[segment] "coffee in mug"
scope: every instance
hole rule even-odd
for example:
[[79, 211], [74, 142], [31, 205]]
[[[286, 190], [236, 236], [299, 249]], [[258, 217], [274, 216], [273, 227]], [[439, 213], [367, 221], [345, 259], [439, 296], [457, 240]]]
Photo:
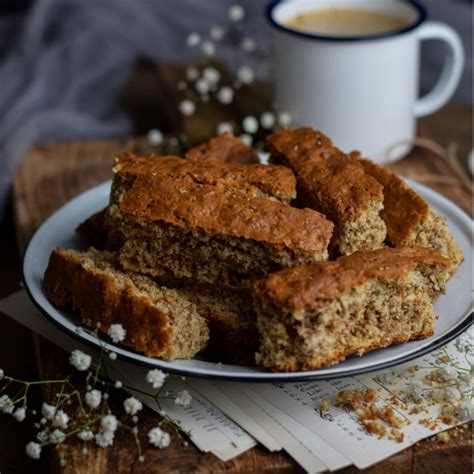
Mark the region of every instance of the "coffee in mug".
[[[268, 18], [275, 31], [274, 53], [275, 107], [290, 114], [294, 126], [306, 125], [314, 127], [329, 136], [345, 153], [357, 149], [377, 162], [385, 163], [402, 158], [411, 150], [416, 134], [416, 119], [435, 112], [449, 100], [458, 84], [463, 70], [464, 58], [462, 44], [458, 35], [453, 29], [443, 23], [428, 21], [425, 9], [417, 2], [393, 0], [274, 0], [267, 9]], [[437, 83], [431, 91], [419, 99], [420, 44], [426, 40], [437, 40], [446, 44], [446, 61]]]
[[370, 35], [390, 32], [401, 29], [407, 25], [406, 19], [395, 16], [375, 11], [352, 9], [342, 9], [330, 8], [332, 9], [313, 10], [299, 14], [289, 19], [284, 25], [290, 28], [307, 33], [323, 35], [336, 35], [341, 37], [350, 36]]

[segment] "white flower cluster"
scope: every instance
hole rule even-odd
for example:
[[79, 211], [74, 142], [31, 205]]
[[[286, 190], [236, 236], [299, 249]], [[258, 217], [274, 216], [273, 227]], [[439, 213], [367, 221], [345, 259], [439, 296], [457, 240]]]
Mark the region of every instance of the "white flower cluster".
[[29, 442], [26, 446], [25, 450], [28, 457], [32, 458], [33, 459], [39, 459], [41, 454], [41, 445], [35, 442]]
[[53, 426], [66, 430], [68, 426], [69, 420], [69, 416], [62, 410], [57, 410], [52, 421]]
[[[36, 441], [30, 441], [25, 447], [26, 455], [33, 459], [39, 459], [44, 446], [61, 444], [70, 436], [75, 436], [84, 443], [94, 441], [99, 446], [104, 448], [113, 445], [115, 434], [121, 424], [115, 415], [111, 413], [106, 402], [110, 396], [106, 391], [102, 392], [94, 387], [98, 383], [106, 387], [111, 384], [101, 378], [101, 365], [88, 372], [86, 378], [87, 382], [87, 390], [84, 396], [84, 403], [81, 404], [80, 391], [74, 387], [69, 378], [65, 379], [61, 388], [56, 395], [56, 404], [43, 403], [41, 407], [41, 418], [36, 425], [42, 429], [36, 433]], [[7, 379], [16, 383], [23, 384], [24, 394], [13, 399], [6, 394], [0, 395], [0, 414], [10, 414], [15, 420], [20, 422], [24, 420], [27, 414], [26, 397], [30, 383], [9, 378]], [[142, 402], [132, 395], [123, 402], [124, 412], [131, 417], [132, 426], [122, 425], [131, 430], [139, 444], [138, 431], [139, 419], [137, 415], [143, 408]], [[80, 350], [75, 350], [70, 353], [69, 361], [73, 367], [82, 372], [88, 371], [92, 362], [92, 357]], [[148, 433], [149, 440], [152, 445], [161, 449], [170, 445], [170, 435], [159, 427], [152, 428]], [[167, 376], [162, 370], [154, 369], [147, 372], [146, 379], [154, 389], [161, 389]], [[108, 334], [113, 342], [122, 342], [126, 337], [126, 331], [121, 324], [112, 324], [108, 329]], [[80, 405], [79, 419], [71, 421], [70, 417], [62, 408], [64, 404], [68, 404], [75, 399], [79, 399]], [[188, 391], [184, 390], [176, 394], [175, 403], [186, 408], [191, 402], [192, 398]], [[91, 412], [100, 408], [104, 402], [108, 414], [97, 416]], [[206, 74], [209, 81], [218, 81], [218, 76], [213, 72], [209, 70]], [[6, 378], [4, 371], [0, 368], [0, 381]], [[124, 385], [118, 379], [114, 385], [119, 389]], [[23, 406], [15, 406], [16, 401], [23, 401]], [[82, 452], [87, 454], [88, 448], [84, 445]], [[161, 416], [166, 416], [165, 411], [160, 411]], [[48, 380], [38, 382], [48, 384]], [[33, 409], [32, 414], [37, 415]], [[143, 460], [143, 455], [138, 458]], [[168, 392], [164, 395], [169, 396]]]
[[237, 77], [240, 82], [247, 85], [252, 83], [253, 81], [254, 83], [255, 75], [253, 70], [250, 66], [244, 65], [239, 68], [237, 72]]
[[97, 445], [104, 448], [113, 445], [115, 433], [118, 427], [118, 421], [115, 415], [109, 414], [101, 418], [100, 423], [101, 428], [99, 432], [95, 436], [95, 440]]
[[185, 407], [189, 406], [192, 400], [192, 396], [190, 394], [187, 390], [183, 390], [179, 392], [178, 393], [174, 401], [175, 404], [180, 406]]
[[0, 412], [3, 413], [8, 414], [12, 414], [15, 408], [13, 402], [8, 395], [2, 395], [0, 398]]
[[230, 20], [234, 22], [238, 22], [244, 19], [245, 17], [245, 12], [244, 8], [240, 5], [239, 4], [235, 4], [230, 7], [228, 12], [229, 18]]
[[71, 354], [69, 361], [73, 367], [74, 367], [79, 371], [84, 371], [88, 370], [91, 364], [92, 360], [91, 356], [87, 354], [80, 350], [74, 350]]
[[209, 33], [210, 38], [215, 41], [219, 41], [224, 37], [225, 33], [225, 29], [221, 27], [218, 26], [214, 26], [210, 28]]
[[221, 135], [222, 134], [227, 132], [231, 132], [233, 131], [233, 127], [231, 123], [227, 122], [221, 122], [223, 123], [219, 123], [217, 127], [217, 134]]
[[120, 324], [111, 324], [107, 332], [110, 337], [114, 343], [118, 343], [123, 341], [125, 339], [126, 335], [126, 331], [122, 325]]
[[167, 376], [165, 373], [158, 369], [154, 369], [147, 372], [146, 381], [152, 385], [154, 389], [160, 389], [165, 381]]
[[155, 427], [148, 432], [148, 436], [150, 444], [161, 449], [168, 447], [170, 443], [170, 435], [159, 427]]
[[164, 140], [163, 134], [160, 130], [156, 129], [152, 129], [147, 133], [147, 138], [150, 144], [156, 146], [161, 145], [163, 142], [163, 138]]
[[186, 100], [181, 101], [179, 105], [179, 109], [181, 113], [185, 116], [190, 116], [194, 114], [196, 108], [194, 102], [188, 99], [184, 99]]
[[125, 400], [123, 405], [126, 413], [132, 416], [136, 415], [138, 412], [142, 410], [143, 406], [141, 402], [136, 398], [134, 397], [130, 397]]
[[96, 389], [94, 389], [87, 392], [86, 391], [85, 397], [85, 401], [88, 406], [93, 410], [98, 408], [100, 406], [102, 399], [102, 392]]
[[26, 411], [25, 407], [19, 407], [15, 409], [14, 403], [8, 395], [2, 395], [0, 398], [0, 413], [9, 414], [13, 416], [16, 421], [21, 422], [25, 419], [26, 415]]

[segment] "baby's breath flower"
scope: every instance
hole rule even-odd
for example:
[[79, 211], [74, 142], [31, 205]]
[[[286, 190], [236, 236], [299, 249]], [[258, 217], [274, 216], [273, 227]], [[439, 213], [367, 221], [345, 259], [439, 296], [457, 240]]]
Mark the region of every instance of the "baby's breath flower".
[[103, 431], [112, 432], [116, 431], [116, 430], [118, 426], [118, 421], [115, 415], [106, 415], [105, 416], [101, 418], [100, 424]]
[[186, 116], [192, 116], [195, 111], [195, 103], [190, 100], [187, 99], [182, 101], [179, 105], [179, 109], [182, 114]]
[[230, 7], [228, 11], [229, 19], [234, 22], [237, 22], [242, 20], [245, 16], [245, 12], [244, 8], [240, 5], [239, 4], [235, 4]]
[[155, 427], [148, 432], [148, 436], [150, 444], [161, 449], [168, 447], [170, 443], [170, 435], [159, 427]]
[[134, 397], [130, 397], [124, 401], [124, 408], [126, 413], [133, 416], [137, 413], [142, 410], [143, 406], [141, 402], [137, 399]]
[[80, 350], [77, 349], [72, 352], [69, 360], [72, 366], [73, 365], [77, 370], [81, 371], [85, 371], [90, 367], [92, 359], [91, 356], [87, 354]]
[[253, 116], [246, 116], [243, 120], [242, 124], [243, 128], [247, 133], [252, 134], [256, 132], [258, 130], [259, 126], [258, 120]]
[[132, 419], [133, 423], [137, 424], [139, 420], [139, 419], [136, 415], [132, 417]]
[[43, 430], [37, 433], [36, 438], [41, 444], [45, 444], [49, 442], [49, 435], [47, 431]]
[[255, 40], [249, 37], [245, 37], [242, 41], [240, 45], [243, 51], [248, 52], [253, 52], [256, 48], [256, 44]]
[[40, 424], [45, 425], [47, 424], [48, 420], [45, 418], [43, 416], [40, 420]]
[[77, 436], [80, 440], [85, 441], [89, 441], [93, 439], [94, 438], [94, 434], [91, 430], [87, 429], [78, 433]]
[[185, 74], [187, 79], [190, 81], [192, 81], [196, 80], [199, 76], [199, 70], [195, 67], [188, 67], [186, 70]]
[[102, 397], [102, 393], [98, 390], [94, 389], [85, 393], [85, 401], [88, 406], [92, 409], [95, 409], [99, 407], [101, 403]]
[[187, 88], [187, 85], [185, 81], [179, 81], [177, 84], [177, 86], [178, 90], [183, 91]]
[[139, 461], [139, 462], [143, 463], [145, 460], [145, 456], [141, 455], [140, 455], [138, 459]]
[[227, 132], [231, 132], [233, 131], [233, 127], [231, 123], [227, 122], [221, 122], [223, 123], [219, 123], [217, 127], [217, 132], [219, 135], [224, 133]]
[[292, 119], [290, 114], [286, 112], [280, 112], [278, 115], [278, 122], [280, 126], [285, 127], [289, 126], [291, 123]]
[[117, 358], [117, 353], [112, 351], [108, 354], [110, 360], [116, 360]]
[[41, 407], [41, 413], [47, 420], [51, 420], [53, 419], [55, 414], [56, 414], [56, 408], [55, 408], [51, 405], [46, 404], [48, 403], [43, 403], [43, 404]]
[[53, 425], [57, 427], [66, 430], [69, 422], [69, 416], [62, 410], [58, 410], [54, 416], [53, 423]]
[[41, 445], [35, 442], [30, 442], [26, 445], [25, 449], [27, 456], [33, 459], [39, 459], [41, 454]]
[[107, 400], [109, 399], [109, 395], [108, 393], [104, 393], [103, 396], [103, 400]]
[[185, 407], [189, 406], [192, 400], [192, 396], [190, 394], [187, 390], [181, 390], [177, 395], [174, 401], [175, 404], [181, 406]]
[[217, 98], [219, 102], [226, 105], [231, 103], [233, 101], [234, 93], [233, 89], [227, 86], [223, 86], [225, 87], [220, 88], [217, 94]]
[[207, 94], [210, 90], [211, 86], [210, 82], [205, 78], [203, 77], [196, 81], [195, 85], [196, 89], [199, 93], [203, 95]]
[[222, 39], [225, 33], [225, 31], [222, 27], [216, 26], [212, 26], [209, 31], [209, 35], [213, 40], [218, 41]]
[[16, 421], [21, 422], [25, 419], [26, 415], [26, 411], [24, 407], [20, 407], [22, 408], [17, 408], [12, 414]]
[[201, 49], [204, 55], [205, 54], [207, 56], [214, 56], [215, 52], [215, 48], [216, 50], [214, 43], [210, 41], [204, 41], [201, 46]]
[[4, 395], [0, 397], [0, 412], [8, 414], [12, 414], [15, 408], [13, 402], [8, 395]]
[[147, 382], [151, 384], [152, 384], [153, 388], [156, 389], [160, 389], [162, 386], [166, 378], [166, 374], [160, 370], [158, 369], [155, 369], [148, 371], [146, 378]]
[[260, 120], [260, 122], [263, 128], [268, 129], [272, 129], [275, 124], [276, 119], [275, 118], [274, 114], [270, 112], [265, 112], [261, 115]]
[[86, 456], [88, 453], [88, 449], [87, 447], [83, 447], [81, 451], [84, 456]]
[[123, 341], [125, 339], [126, 335], [126, 331], [122, 325], [117, 323], [115, 324], [111, 324], [108, 329], [107, 333], [114, 343], [118, 343]]
[[1, 381], [4, 377], [4, 370], [2, 369], [0, 369], [0, 379]]
[[121, 381], [119, 380], [117, 380], [114, 385], [115, 387], [115, 388], [119, 389], [122, 388], [123, 385]]
[[51, 433], [50, 438], [50, 442], [54, 444], [59, 444], [63, 442], [66, 438], [66, 437], [65, 433], [58, 429], [57, 429]]
[[237, 77], [239, 81], [243, 84], [251, 84], [254, 80], [255, 77], [254, 72], [251, 67], [247, 66], [243, 66], [238, 69], [237, 73]]
[[219, 71], [216, 68], [212, 67], [206, 67], [203, 71], [203, 78], [207, 80], [209, 84], [217, 84], [219, 81], [221, 76]]
[[198, 46], [201, 41], [201, 36], [197, 33], [192, 33], [187, 36], [186, 41], [187, 46], [192, 47]]
[[111, 431], [107, 430], [105, 431], [101, 431], [95, 436], [96, 444], [99, 446], [104, 448], [113, 445], [114, 437], [114, 431]]
[[239, 138], [242, 142], [248, 146], [251, 146], [253, 142], [253, 139], [251, 135], [247, 134], [241, 134], [239, 137]]

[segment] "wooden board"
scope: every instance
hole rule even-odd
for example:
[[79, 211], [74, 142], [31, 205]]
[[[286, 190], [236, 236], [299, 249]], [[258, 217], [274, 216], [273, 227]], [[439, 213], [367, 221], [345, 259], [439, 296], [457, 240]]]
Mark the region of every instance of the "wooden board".
[[[13, 186], [13, 200], [19, 248], [23, 249], [31, 234], [50, 213], [79, 193], [111, 177], [111, 165], [116, 152], [126, 150], [140, 152], [152, 151], [144, 138], [131, 139], [118, 139], [37, 146], [28, 152], [18, 171]], [[122, 435], [117, 437], [113, 450], [93, 447], [85, 457], [81, 453], [79, 443], [73, 441], [64, 443], [53, 454], [53, 470], [66, 473], [189, 472], [230, 472], [261, 473], [300, 472], [300, 467], [285, 453], [270, 453], [260, 446], [225, 464], [210, 454], [204, 454], [192, 445], [185, 447], [174, 437], [170, 448], [162, 451], [146, 449], [144, 464], [137, 461], [131, 436]], [[471, 464], [471, 443], [469, 430], [455, 436], [447, 443], [424, 441], [364, 472], [373, 474], [390, 472], [405, 473], [437, 472], [441, 473], [468, 472]], [[396, 171], [412, 178], [421, 177], [423, 183], [429, 185], [457, 203], [467, 212], [471, 212], [471, 193], [453, 173], [447, 163], [430, 152], [416, 148], [410, 156], [395, 166]], [[460, 144], [459, 155], [466, 156], [470, 147], [471, 109], [450, 108], [421, 122], [420, 129], [422, 136], [434, 138], [444, 146], [454, 140]], [[42, 376], [46, 378], [53, 378], [65, 370], [67, 357], [64, 352], [41, 338], [36, 338], [36, 351]], [[159, 420], [158, 416], [146, 409], [144, 433]], [[58, 467], [60, 457], [69, 460], [63, 468]], [[119, 405], [123, 395], [117, 394], [113, 403]], [[358, 471], [352, 467], [341, 471], [346, 474]], [[45, 398], [52, 394], [45, 391]]]

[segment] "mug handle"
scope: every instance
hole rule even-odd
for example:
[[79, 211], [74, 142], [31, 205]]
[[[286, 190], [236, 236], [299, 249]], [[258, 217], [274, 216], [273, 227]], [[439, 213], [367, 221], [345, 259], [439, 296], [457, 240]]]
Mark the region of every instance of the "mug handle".
[[453, 94], [460, 81], [464, 65], [464, 53], [461, 39], [455, 30], [443, 23], [430, 21], [420, 27], [417, 32], [417, 36], [419, 40], [440, 40], [445, 42], [449, 48], [448, 55], [439, 78], [432, 90], [415, 103], [414, 111], [415, 117], [420, 117], [428, 115], [436, 111], [446, 104]]

